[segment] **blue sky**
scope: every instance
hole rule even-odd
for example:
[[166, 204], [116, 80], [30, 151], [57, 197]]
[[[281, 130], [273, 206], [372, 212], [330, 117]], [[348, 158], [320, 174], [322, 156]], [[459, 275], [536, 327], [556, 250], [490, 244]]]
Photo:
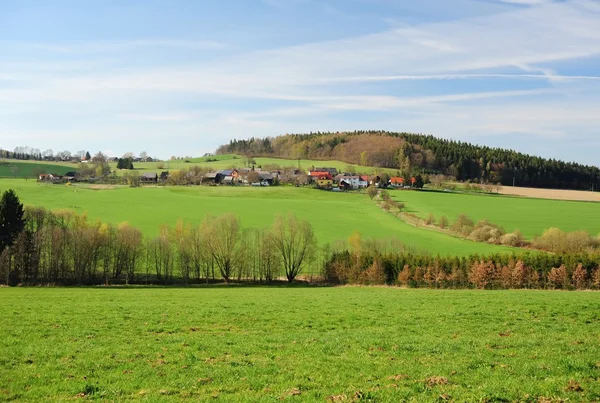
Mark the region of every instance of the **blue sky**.
[[273, 136], [284, 133], [370, 129], [427, 133], [441, 137], [512, 148], [532, 154], [599, 165], [600, 138], [600, 0], [425, 0], [411, 1], [389, 0], [137, 0], [57, 0], [53, 1], [0, 0], [0, 147], [9, 149], [25, 145], [42, 149], [103, 151], [111, 155], [144, 151], [159, 157], [203, 154], [234, 138]]

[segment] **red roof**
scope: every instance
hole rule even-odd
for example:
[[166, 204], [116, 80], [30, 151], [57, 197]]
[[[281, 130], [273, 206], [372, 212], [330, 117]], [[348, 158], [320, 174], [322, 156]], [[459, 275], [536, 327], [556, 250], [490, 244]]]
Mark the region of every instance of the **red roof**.
[[332, 178], [331, 175], [327, 172], [325, 172], [311, 171], [310, 174], [311, 177], [327, 177], [327, 179], [331, 179]]
[[404, 178], [400, 177], [392, 177], [390, 181], [394, 184], [403, 184], [404, 182]]

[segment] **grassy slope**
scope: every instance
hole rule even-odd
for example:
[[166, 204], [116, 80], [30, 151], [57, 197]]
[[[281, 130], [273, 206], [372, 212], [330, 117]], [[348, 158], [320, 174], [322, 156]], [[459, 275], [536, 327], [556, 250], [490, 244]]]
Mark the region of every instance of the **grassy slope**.
[[[153, 162], [140, 162], [134, 163], [135, 171], [140, 173], [149, 172], [159, 172], [165, 170], [175, 170], [188, 168], [194, 166], [200, 166], [214, 169], [214, 170], [234, 168], [243, 168], [245, 165], [243, 156], [229, 154], [210, 157], [195, 158], [190, 159], [188, 164], [184, 160]], [[307, 170], [314, 166], [317, 167], [333, 167], [343, 172], [348, 167], [352, 167], [356, 172], [365, 173], [373, 173], [377, 168], [360, 166], [345, 163], [341, 161], [332, 161], [300, 160], [300, 166], [302, 170]], [[6, 160], [11, 164], [17, 163], [21, 167], [23, 164], [22, 172], [29, 172], [28, 176], [33, 177], [31, 171], [35, 168], [31, 165], [42, 165], [44, 169], [49, 172], [64, 173], [76, 169], [77, 165], [72, 163], [48, 162], [43, 163], [32, 161], [15, 162], [14, 160]], [[272, 158], [261, 158], [259, 157], [254, 159], [258, 166], [271, 165], [278, 165], [281, 167], [298, 167], [298, 160], [291, 160]], [[7, 168], [5, 173], [1, 165], [0, 168], [0, 177], [9, 177], [13, 176], [9, 168]], [[394, 175], [397, 170], [387, 169], [379, 169]], [[117, 174], [121, 175], [128, 171], [118, 169]], [[110, 163], [111, 169], [116, 170], [116, 163]], [[207, 159], [217, 159], [217, 161], [207, 162]], [[160, 164], [164, 168], [157, 168]], [[22, 173], [20, 176], [25, 177]]]
[[[254, 159], [257, 166], [276, 165], [280, 167], [298, 167], [298, 162], [300, 162], [300, 168], [306, 171], [312, 167], [333, 167], [343, 172], [348, 167], [352, 167], [356, 172], [367, 173], [373, 173], [377, 168], [354, 165], [339, 161], [297, 160], [292, 160], [273, 158], [264, 158], [258, 157]], [[188, 164], [184, 161], [167, 161], [163, 163], [166, 169], [179, 169], [197, 165], [214, 169], [242, 168], [245, 166], [244, 157], [232, 154], [220, 155], [212, 157], [206, 157], [190, 159]], [[136, 169], [148, 170], [149, 169], [156, 169], [156, 163], [138, 164], [134, 164]], [[388, 169], [381, 169], [391, 174], [395, 174], [396, 170]], [[207, 159], [217, 159], [217, 161], [207, 162]]]
[[34, 161], [1, 160], [0, 160], [0, 178], [11, 177], [11, 178], [16, 176], [13, 172], [13, 167], [17, 167], [16, 177], [21, 178], [37, 178], [37, 170], [41, 170], [45, 173], [52, 173], [60, 175], [63, 175], [68, 172], [76, 170], [77, 166], [74, 164], [54, 163], [50, 163]]
[[[600, 346], [598, 342], [600, 301], [596, 292], [502, 291], [493, 292], [414, 290], [379, 288], [217, 288], [204, 289], [0, 289], [0, 298], [7, 307], [0, 318], [0, 399], [31, 401], [69, 401], [86, 392], [90, 398], [118, 401], [130, 400], [275, 401], [279, 399], [322, 402], [332, 396], [346, 396], [349, 402], [360, 390], [366, 401], [438, 401], [444, 394], [453, 401], [594, 401], [600, 398]], [[449, 384], [427, 386], [425, 379], [438, 376], [447, 378]], [[568, 389], [570, 380], [581, 386], [581, 392]]]
[[406, 203], [407, 211], [415, 213], [424, 219], [430, 212], [438, 218], [445, 214], [452, 222], [460, 213], [465, 213], [476, 221], [484, 219], [496, 224], [504, 226], [506, 230], [511, 231], [518, 228], [528, 239], [540, 235], [546, 228], [555, 227], [570, 231], [585, 229], [594, 235], [600, 233], [600, 203], [564, 201], [540, 199], [531, 199], [494, 195], [472, 194], [459, 194], [428, 191], [399, 191], [389, 192], [394, 199]]
[[174, 225], [178, 219], [195, 224], [199, 222], [208, 214], [216, 215], [232, 211], [241, 217], [243, 225], [249, 227], [270, 226], [276, 214], [292, 213], [311, 222], [318, 238], [321, 243], [347, 239], [356, 229], [366, 237], [396, 237], [411, 247], [437, 254], [467, 255], [473, 253], [487, 253], [511, 251], [511, 249], [462, 240], [432, 231], [412, 227], [382, 210], [364, 194], [349, 194], [327, 192], [306, 188], [280, 187], [262, 188], [238, 187], [193, 187], [123, 188], [108, 190], [94, 190], [81, 186], [45, 185], [32, 182], [20, 184], [20, 190], [16, 181], [4, 180], [0, 182], [0, 192], [11, 187], [17, 189], [18, 195], [25, 204], [45, 206], [50, 209], [66, 208], [89, 213], [90, 218], [116, 223], [127, 221], [150, 235], [156, 234], [161, 224]]

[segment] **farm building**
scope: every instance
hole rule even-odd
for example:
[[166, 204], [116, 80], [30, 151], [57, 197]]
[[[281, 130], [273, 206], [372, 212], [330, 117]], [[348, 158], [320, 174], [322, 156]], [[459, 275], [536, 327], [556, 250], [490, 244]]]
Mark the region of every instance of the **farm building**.
[[260, 171], [259, 174], [261, 181], [261, 183], [265, 182], [269, 184], [270, 185], [272, 185], [275, 178], [275, 177], [272, 173], [265, 171]]
[[217, 172], [209, 172], [203, 176], [202, 183], [204, 183], [211, 184], [209, 183], [217, 184], [221, 182], [223, 176]]
[[158, 174], [156, 173], [143, 173], [140, 177], [140, 181], [143, 183], [157, 183], [158, 181]]

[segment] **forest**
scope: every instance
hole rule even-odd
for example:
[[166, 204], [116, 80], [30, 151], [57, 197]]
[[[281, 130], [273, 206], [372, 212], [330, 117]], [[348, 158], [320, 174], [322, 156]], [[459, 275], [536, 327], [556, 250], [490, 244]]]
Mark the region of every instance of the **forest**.
[[460, 181], [498, 183], [508, 186], [579, 190], [600, 190], [600, 171], [598, 167], [528, 155], [512, 150], [475, 145], [465, 142], [443, 139], [428, 135], [379, 131], [355, 131], [330, 133], [320, 132], [305, 134], [288, 134], [276, 137], [252, 138], [245, 140], [231, 140], [229, 144], [219, 147], [217, 154], [235, 153], [255, 157], [270, 157], [296, 159], [339, 160], [353, 164], [398, 169], [402, 175], [411, 174], [442, 174], [454, 177]]

